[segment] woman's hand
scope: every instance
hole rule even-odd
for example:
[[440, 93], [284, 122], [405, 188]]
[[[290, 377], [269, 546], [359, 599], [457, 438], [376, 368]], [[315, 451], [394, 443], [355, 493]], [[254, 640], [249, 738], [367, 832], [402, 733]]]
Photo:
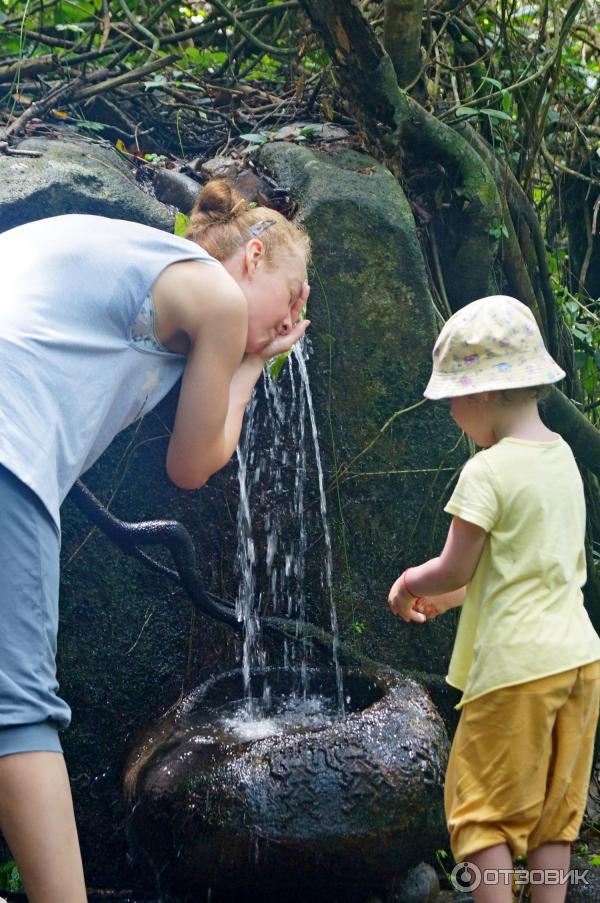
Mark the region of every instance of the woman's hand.
[[420, 598], [416, 598], [408, 593], [405, 587], [405, 581], [402, 574], [395, 582], [390, 591], [388, 598], [388, 602], [390, 610], [393, 614], [398, 615], [405, 621], [414, 621], [418, 623], [425, 623], [426, 617], [419, 605], [424, 601]]
[[289, 351], [295, 343], [301, 339], [310, 324], [311, 320], [303, 320], [293, 326], [289, 332], [278, 336], [259, 352], [261, 359], [265, 362], [278, 355]]
[[279, 335], [264, 347], [259, 353], [263, 362], [289, 351], [297, 341], [301, 339], [310, 324], [310, 320], [299, 319], [305, 312], [311, 286], [305, 281], [302, 286], [302, 290], [290, 310], [289, 318], [284, 325], [285, 330], [281, 330]]

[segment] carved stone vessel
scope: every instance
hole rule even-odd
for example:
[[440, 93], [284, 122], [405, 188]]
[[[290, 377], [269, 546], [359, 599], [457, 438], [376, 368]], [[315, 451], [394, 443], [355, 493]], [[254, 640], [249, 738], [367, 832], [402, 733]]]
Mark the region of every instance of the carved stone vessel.
[[242, 672], [228, 672], [206, 682], [163, 718], [131, 754], [125, 775], [125, 790], [134, 807], [128, 834], [133, 852], [151, 866], [162, 890], [172, 890], [196, 901], [202, 899], [234, 901], [265, 900], [359, 900], [379, 889], [384, 890], [402, 873], [444, 844], [443, 781], [448, 745], [445, 728], [425, 689], [418, 682], [385, 668], [373, 671], [345, 671], [343, 677], [344, 715], [338, 709], [334, 674], [310, 670], [307, 700], [300, 693], [299, 674], [279, 668], [253, 676], [253, 696], [268, 695], [271, 708], [259, 716], [244, 714]]

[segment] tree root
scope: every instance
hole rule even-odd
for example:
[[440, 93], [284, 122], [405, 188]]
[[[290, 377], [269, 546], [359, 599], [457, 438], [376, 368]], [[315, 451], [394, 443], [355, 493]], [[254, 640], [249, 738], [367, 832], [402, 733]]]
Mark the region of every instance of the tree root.
[[455, 200], [455, 217], [460, 225], [459, 235], [448, 236], [445, 263], [450, 301], [454, 309], [491, 292], [491, 278], [502, 220], [501, 203], [493, 176], [481, 163], [479, 156], [460, 135], [428, 112], [399, 87], [393, 64], [354, 0], [333, 0], [325, 4], [317, 0], [300, 0], [302, 6], [321, 35], [341, 77], [340, 86], [349, 99], [371, 136], [380, 135], [382, 122], [388, 130], [383, 146], [390, 157], [401, 147], [405, 153], [417, 153], [441, 164], [448, 173]]
[[560, 434], [570, 446], [578, 462], [597, 477], [600, 477], [600, 433], [577, 406], [553, 385], [548, 395], [540, 404], [541, 411], [544, 419], [549, 427]]

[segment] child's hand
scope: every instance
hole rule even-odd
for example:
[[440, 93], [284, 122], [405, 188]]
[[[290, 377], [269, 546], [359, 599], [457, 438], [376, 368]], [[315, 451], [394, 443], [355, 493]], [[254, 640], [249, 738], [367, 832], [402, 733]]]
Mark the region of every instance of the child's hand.
[[430, 619], [446, 612], [448, 607], [442, 602], [442, 597], [422, 597], [418, 602], [417, 611], [422, 611], [426, 619]]
[[395, 582], [390, 591], [388, 598], [388, 602], [390, 610], [393, 614], [398, 615], [405, 621], [414, 621], [420, 623], [425, 623], [426, 617], [420, 607], [423, 601], [421, 598], [415, 598], [406, 591], [404, 581], [401, 575]]
[[423, 597], [417, 601], [416, 611], [422, 611], [428, 620], [446, 612], [450, 609], [461, 606], [463, 604], [466, 592], [466, 586], [435, 596]]

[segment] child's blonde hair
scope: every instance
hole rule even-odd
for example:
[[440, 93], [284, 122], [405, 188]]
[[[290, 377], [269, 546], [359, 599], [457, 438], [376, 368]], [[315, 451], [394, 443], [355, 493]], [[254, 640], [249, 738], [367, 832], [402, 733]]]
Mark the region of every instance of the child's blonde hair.
[[216, 179], [207, 183], [194, 204], [186, 237], [202, 246], [211, 255], [223, 263], [255, 236], [264, 244], [267, 264], [274, 269], [280, 257], [291, 256], [302, 256], [307, 263], [310, 256], [310, 238], [303, 227], [288, 220], [276, 210], [265, 207], [254, 207], [226, 180]]
[[527, 387], [503, 389], [497, 391], [505, 402], [521, 402], [525, 400], [534, 400], [539, 401], [545, 398], [550, 392], [550, 385], [536, 385]]

